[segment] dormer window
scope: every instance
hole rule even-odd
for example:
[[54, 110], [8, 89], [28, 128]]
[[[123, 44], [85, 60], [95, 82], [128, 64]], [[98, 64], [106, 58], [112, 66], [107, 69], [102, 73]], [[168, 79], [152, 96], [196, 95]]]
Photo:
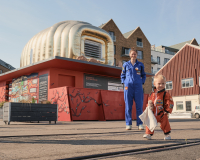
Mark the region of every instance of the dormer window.
[[115, 43], [116, 41], [116, 37], [113, 31], [109, 31], [109, 33], [112, 38]]
[[143, 43], [141, 38], [137, 38], [137, 46], [139, 47], [143, 47]]

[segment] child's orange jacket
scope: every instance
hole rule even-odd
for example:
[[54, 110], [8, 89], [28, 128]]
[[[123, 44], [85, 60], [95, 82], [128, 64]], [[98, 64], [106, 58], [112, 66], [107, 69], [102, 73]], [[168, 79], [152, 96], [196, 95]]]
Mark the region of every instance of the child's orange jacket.
[[153, 112], [157, 119], [157, 120], [162, 119], [162, 118], [164, 114], [164, 112], [171, 113], [173, 109], [174, 103], [172, 98], [169, 93], [165, 91], [165, 89], [162, 90], [157, 92], [155, 88], [154, 92], [152, 92], [149, 96], [148, 100], [152, 100], [152, 101], [154, 105]]

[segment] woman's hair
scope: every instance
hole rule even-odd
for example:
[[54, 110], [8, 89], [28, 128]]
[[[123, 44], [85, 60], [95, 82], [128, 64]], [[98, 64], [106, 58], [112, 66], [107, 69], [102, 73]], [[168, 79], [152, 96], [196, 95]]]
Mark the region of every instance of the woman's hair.
[[137, 50], [133, 47], [132, 47], [129, 52], [130, 55], [131, 51], [135, 51], [137, 54]]
[[154, 83], [155, 81], [155, 80], [159, 79], [163, 79], [165, 83], [166, 81], [166, 80], [165, 76], [164, 76], [160, 74], [155, 76], [154, 77]]

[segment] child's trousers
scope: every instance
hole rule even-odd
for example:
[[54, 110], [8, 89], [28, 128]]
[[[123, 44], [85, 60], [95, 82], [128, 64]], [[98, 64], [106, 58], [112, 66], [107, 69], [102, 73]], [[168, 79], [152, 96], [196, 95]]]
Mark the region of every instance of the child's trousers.
[[[163, 114], [162, 116], [156, 116], [157, 122], [160, 122], [160, 128], [163, 130], [164, 134], [169, 134], [171, 130], [168, 118], [167, 114]], [[153, 135], [154, 134], [154, 130], [152, 133], [146, 125], [146, 134], [150, 134]]]

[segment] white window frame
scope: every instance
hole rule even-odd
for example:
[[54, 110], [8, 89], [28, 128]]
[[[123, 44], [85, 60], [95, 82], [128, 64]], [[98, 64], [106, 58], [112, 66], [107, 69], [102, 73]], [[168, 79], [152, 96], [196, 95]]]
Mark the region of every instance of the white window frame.
[[[184, 110], [184, 108], [183, 101], [177, 101], [176, 104], [176, 110], [180, 111]], [[178, 109], [177, 105], [179, 105], [182, 104], [183, 108], [182, 109]]]
[[[165, 88], [167, 89], [165, 90], [172, 90], [173, 89], [173, 85], [172, 81], [167, 81], [166, 84]], [[172, 87], [171, 88], [167, 88], [167, 83], [169, 87], [170, 82]]]
[[[186, 78], [188, 79], [183, 79], [181, 80], [181, 84], [182, 88], [190, 88], [194, 86], [194, 83], [193, 78]], [[189, 80], [189, 86], [186, 86], [186, 82], [188, 82]], [[185, 82], [185, 87], [183, 87], [183, 82]], [[191, 87], [190, 82], [192, 79], [192, 85]]]

